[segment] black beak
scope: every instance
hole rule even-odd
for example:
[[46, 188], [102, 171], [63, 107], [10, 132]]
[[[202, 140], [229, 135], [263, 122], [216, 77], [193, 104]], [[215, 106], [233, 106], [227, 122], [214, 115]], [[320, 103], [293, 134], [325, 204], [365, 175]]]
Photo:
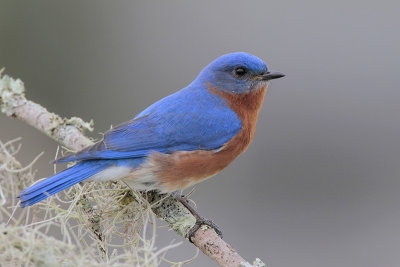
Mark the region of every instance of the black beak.
[[285, 76], [286, 75], [280, 72], [277, 72], [272, 71], [268, 72], [261, 76], [264, 77], [261, 79], [267, 81], [270, 80], [280, 78]]

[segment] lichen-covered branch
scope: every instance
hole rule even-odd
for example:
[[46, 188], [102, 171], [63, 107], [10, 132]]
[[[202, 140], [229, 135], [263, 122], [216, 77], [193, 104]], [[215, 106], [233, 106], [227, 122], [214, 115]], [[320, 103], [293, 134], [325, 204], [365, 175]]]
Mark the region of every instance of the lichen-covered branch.
[[[243, 266], [248, 267], [253, 266], [244, 260], [230, 245], [220, 238], [220, 236], [211, 228], [205, 225], [198, 229], [192, 239], [193, 244], [198, 247], [201, 251], [221, 266], [227, 266], [232, 267]], [[152, 208], [158, 217], [167, 222], [170, 227], [181, 236], [186, 237], [187, 232], [193, 227], [196, 221], [193, 215], [178, 201], [171, 195], [158, 194], [155, 192], [148, 192], [148, 199], [150, 203], [160, 203]], [[254, 264], [254, 266], [265, 266], [258, 258]]]
[[79, 150], [91, 144], [92, 142], [82, 134], [86, 130], [93, 131], [93, 120], [88, 123], [77, 117], [73, 117], [69, 119], [63, 118], [49, 111], [40, 105], [26, 99], [24, 94], [25, 90], [23, 82], [19, 79], [14, 79], [6, 75], [2, 77], [1, 76], [4, 69], [0, 70], [0, 111], [8, 116], [17, 118], [23, 121], [44, 133], [64, 146], [74, 150]]
[[[33, 159], [31, 163], [22, 166], [15, 157], [19, 154], [21, 137], [3, 143], [0, 139], [0, 266], [80, 266], [93, 267], [102, 266], [139, 267], [158, 266], [165, 258], [165, 253], [176, 247], [181, 243], [172, 243], [162, 247], [155, 247], [156, 230], [154, 214], [150, 214], [139, 202], [146, 201], [143, 197], [137, 196], [133, 197], [124, 184], [110, 182], [100, 183], [90, 182], [83, 185], [77, 185], [70, 188], [63, 194], [59, 194], [52, 198], [47, 199], [38, 205], [26, 209], [18, 210], [16, 197], [19, 192], [34, 182], [34, 166], [40, 154]], [[100, 226], [97, 230], [101, 237], [96, 236], [90, 224], [89, 216], [93, 215], [90, 209], [93, 205], [97, 207], [95, 217]], [[55, 230], [62, 234], [57, 239], [52, 236]], [[171, 265], [179, 266], [182, 262], [171, 262]], [[114, 249], [116, 245], [119, 249], [117, 254]], [[124, 246], [121, 247], [121, 238]]]
[[[10, 117], [18, 118], [44, 133], [64, 146], [75, 151], [92, 144], [92, 141], [83, 135], [84, 130], [93, 131], [93, 122], [88, 123], [79, 118], [75, 117], [67, 119], [50, 112], [40, 105], [26, 99], [24, 93], [25, 90], [23, 82], [19, 79], [15, 80], [7, 75], [1, 76], [3, 70], [0, 71], [0, 111]], [[221, 266], [266, 266], [259, 260], [252, 265], [244, 260], [233, 248], [219, 237], [213, 229], [203, 226], [197, 231], [192, 239], [193, 244], [199, 248], [205, 254]], [[150, 192], [148, 195], [148, 200], [152, 207], [153, 212], [160, 218], [166, 222], [172, 229], [182, 237], [187, 238], [187, 233], [194, 225], [196, 221], [193, 215], [176, 199], [170, 195], [166, 195]], [[91, 221], [90, 216], [88, 216], [92, 229], [97, 236], [99, 236], [98, 226], [95, 220]], [[93, 211], [93, 207], [89, 207], [88, 210]]]

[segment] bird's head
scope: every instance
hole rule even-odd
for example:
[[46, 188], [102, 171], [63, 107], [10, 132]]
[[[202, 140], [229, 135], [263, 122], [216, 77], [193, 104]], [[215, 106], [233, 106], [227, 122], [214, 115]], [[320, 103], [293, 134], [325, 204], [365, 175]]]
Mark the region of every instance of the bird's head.
[[269, 80], [284, 77], [285, 75], [279, 72], [274, 72], [270, 71], [266, 63], [257, 57], [248, 53], [242, 52], [237, 52], [224, 55], [216, 59], [203, 69], [195, 81], [210, 84], [218, 90], [233, 94], [239, 94], [248, 92], [267, 84]]

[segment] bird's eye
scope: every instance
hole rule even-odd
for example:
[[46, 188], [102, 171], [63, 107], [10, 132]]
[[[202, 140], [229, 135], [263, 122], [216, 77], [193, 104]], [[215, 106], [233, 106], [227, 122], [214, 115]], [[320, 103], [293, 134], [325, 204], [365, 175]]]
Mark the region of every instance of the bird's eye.
[[244, 67], [237, 67], [234, 71], [235, 74], [240, 77], [245, 75], [247, 73], [247, 69]]

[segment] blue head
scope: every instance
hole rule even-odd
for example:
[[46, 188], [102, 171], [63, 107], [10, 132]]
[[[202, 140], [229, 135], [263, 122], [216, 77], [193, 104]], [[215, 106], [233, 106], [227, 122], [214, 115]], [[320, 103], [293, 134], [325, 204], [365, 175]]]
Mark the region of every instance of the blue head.
[[248, 53], [242, 52], [233, 53], [224, 55], [218, 58], [205, 67], [196, 79], [195, 82], [205, 83], [209, 83], [215, 87], [218, 90], [236, 94], [245, 93], [257, 88], [272, 79], [283, 77], [284, 74], [276, 72], [270, 72], [266, 63], [257, 57]]

